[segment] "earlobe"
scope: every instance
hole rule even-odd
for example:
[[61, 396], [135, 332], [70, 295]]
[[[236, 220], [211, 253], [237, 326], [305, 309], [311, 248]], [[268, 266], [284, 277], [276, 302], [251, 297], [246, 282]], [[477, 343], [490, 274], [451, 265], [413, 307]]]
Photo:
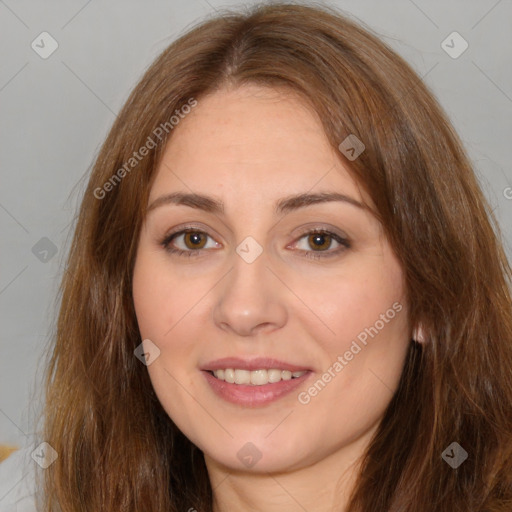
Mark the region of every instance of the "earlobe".
[[420, 343], [424, 343], [425, 341], [425, 334], [422, 326], [418, 325], [413, 331], [412, 337], [414, 341]]

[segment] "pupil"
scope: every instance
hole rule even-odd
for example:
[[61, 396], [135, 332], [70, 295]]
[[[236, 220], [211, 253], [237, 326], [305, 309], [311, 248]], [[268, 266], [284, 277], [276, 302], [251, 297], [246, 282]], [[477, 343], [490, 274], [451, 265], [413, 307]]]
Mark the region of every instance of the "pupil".
[[189, 243], [194, 246], [198, 246], [202, 244], [202, 239], [201, 241], [202, 234], [198, 233], [188, 233], [186, 239], [187, 241], [187, 237]]
[[316, 234], [312, 236], [313, 243], [318, 247], [316, 248], [322, 248], [322, 246], [324, 246], [329, 245], [328, 241], [326, 244], [326, 238], [329, 238], [324, 234]]

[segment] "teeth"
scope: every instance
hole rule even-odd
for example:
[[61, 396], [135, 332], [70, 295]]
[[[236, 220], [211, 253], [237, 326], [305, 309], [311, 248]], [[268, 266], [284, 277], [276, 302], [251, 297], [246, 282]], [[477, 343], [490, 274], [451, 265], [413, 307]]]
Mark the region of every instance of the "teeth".
[[253, 385], [260, 385], [268, 383], [268, 371], [266, 370], [255, 370], [257, 371], [247, 372], [249, 375], [250, 383]]
[[290, 380], [293, 378], [297, 378], [305, 374], [307, 371], [302, 371], [292, 372], [287, 370], [271, 369], [268, 370], [262, 369], [251, 371], [239, 369], [221, 369], [213, 371], [213, 373], [216, 378], [231, 383], [256, 386], [263, 385], [270, 383], [276, 383], [282, 380]]
[[236, 384], [245, 384], [247, 385], [251, 383], [251, 372], [244, 370], [236, 369], [234, 372], [234, 379]]
[[268, 377], [268, 382], [271, 383], [275, 383], [280, 381], [281, 377], [282, 371], [277, 369], [271, 369], [267, 371]]

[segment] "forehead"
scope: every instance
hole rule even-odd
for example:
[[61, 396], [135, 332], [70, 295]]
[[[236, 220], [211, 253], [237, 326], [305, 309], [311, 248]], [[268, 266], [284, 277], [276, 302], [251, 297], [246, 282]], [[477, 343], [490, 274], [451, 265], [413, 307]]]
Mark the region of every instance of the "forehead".
[[224, 89], [198, 100], [198, 104], [175, 128], [162, 157], [149, 198], [178, 189], [190, 192], [213, 193], [221, 196], [235, 194], [239, 201], [248, 201], [254, 196], [278, 199], [284, 195], [329, 189], [350, 195], [357, 200], [367, 202], [357, 184], [335, 150], [329, 143], [317, 114], [297, 95], [289, 91], [272, 89], [254, 85], [247, 85], [233, 89]]

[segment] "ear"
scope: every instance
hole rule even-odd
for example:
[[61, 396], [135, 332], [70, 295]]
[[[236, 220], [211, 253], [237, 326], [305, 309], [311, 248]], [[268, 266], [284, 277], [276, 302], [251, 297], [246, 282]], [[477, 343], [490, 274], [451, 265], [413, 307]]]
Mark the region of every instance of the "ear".
[[414, 341], [418, 342], [419, 343], [425, 343], [426, 338], [425, 335], [424, 330], [421, 324], [419, 324], [413, 331], [412, 337]]

